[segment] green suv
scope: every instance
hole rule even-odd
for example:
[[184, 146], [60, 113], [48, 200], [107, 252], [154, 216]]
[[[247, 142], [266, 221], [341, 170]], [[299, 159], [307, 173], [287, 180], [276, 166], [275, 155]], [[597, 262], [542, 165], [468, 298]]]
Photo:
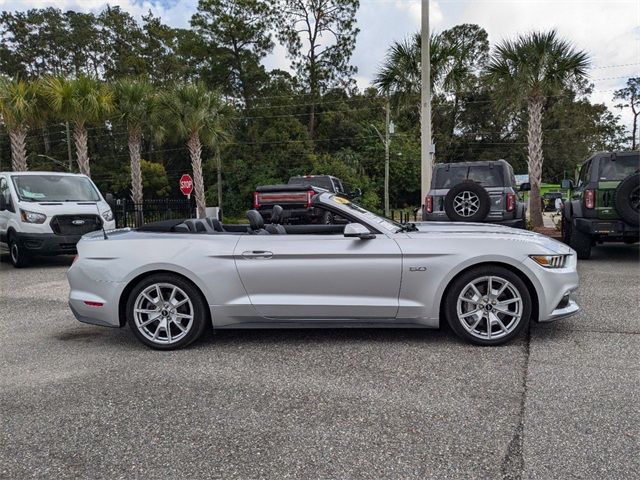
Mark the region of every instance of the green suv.
[[589, 259], [591, 252], [591, 247], [597, 243], [621, 241], [627, 243], [634, 243], [640, 241], [640, 152], [601, 152], [593, 155], [585, 161], [580, 169], [577, 186], [571, 180], [563, 180], [562, 187], [571, 190], [570, 199], [564, 203], [562, 214], [562, 240], [575, 250], [579, 259]]

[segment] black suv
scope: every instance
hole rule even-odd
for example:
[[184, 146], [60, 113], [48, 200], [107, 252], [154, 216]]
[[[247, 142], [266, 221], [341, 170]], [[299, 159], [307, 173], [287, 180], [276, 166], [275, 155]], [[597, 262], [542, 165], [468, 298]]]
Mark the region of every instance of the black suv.
[[519, 193], [529, 189], [529, 184], [524, 184], [518, 190], [513, 170], [510, 164], [504, 160], [437, 164], [434, 168], [430, 190], [426, 196], [423, 211], [423, 221], [434, 221], [491, 222], [519, 228], [525, 228], [526, 206]]
[[640, 214], [639, 210], [640, 196], [640, 152], [601, 152], [593, 155], [582, 164], [575, 187], [571, 180], [563, 180], [563, 187], [572, 189], [569, 201], [565, 202], [562, 214], [562, 229], [563, 241], [576, 250], [579, 259], [589, 259], [593, 244], [607, 242], [617, 242], [634, 243], [640, 241]]

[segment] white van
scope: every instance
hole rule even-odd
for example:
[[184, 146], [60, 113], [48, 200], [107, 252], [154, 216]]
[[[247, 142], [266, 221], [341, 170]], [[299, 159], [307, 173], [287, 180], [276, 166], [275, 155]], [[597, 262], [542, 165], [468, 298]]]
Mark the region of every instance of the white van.
[[0, 247], [7, 245], [12, 263], [15, 267], [24, 267], [32, 256], [41, 255], [75, 254], [77, 241], [86, 233], [104, 228], [106, 230], [116, 228], [112, 211], [91, 179], [84, 175], [52, 172], [0, 172]]

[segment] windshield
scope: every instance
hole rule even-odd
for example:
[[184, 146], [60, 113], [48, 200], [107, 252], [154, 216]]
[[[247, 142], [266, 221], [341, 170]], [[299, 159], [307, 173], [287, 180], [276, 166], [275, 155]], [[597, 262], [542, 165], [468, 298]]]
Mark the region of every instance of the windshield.
[[391, 233], [397, 233], [402, 227], [402, 225], [390, 219], [375, 214], [367, 210], [345, 198], [337, 195], [331, 195], [330, 201], [348, 208], [364, 217], [369, 222], [376, 227]]
[[455, 165], [448, 167], [441, 167], [436, 170], [435, 189], [446, 189], [451, 188], [461, 182], [467, 180], [471, 180], [484, 187], [492, 187], [503, 186], [502, 173], [502, 167], [498, 165], [492, 166], [474, 166], [462, 165], [456, 166]]
[[60, 175], [13, 175], [12, 178], [17, 193], [21, 201], [44, 202], [85, 201], [95, 202], [100, 200], [98, 193], [89, 179], [85, 177], [68, 176]]
[[292, 177], [288, 183], [295, 185], [309, 185], [325, 189], [330, 191], [334, 190], [329, 177]]
[[619, 156], [614, 161], [610, 158], [601, 159], [600, 165], [599, 180], [610, 181], [617, 181], [622, 180], [640, 169], [640, 155]]

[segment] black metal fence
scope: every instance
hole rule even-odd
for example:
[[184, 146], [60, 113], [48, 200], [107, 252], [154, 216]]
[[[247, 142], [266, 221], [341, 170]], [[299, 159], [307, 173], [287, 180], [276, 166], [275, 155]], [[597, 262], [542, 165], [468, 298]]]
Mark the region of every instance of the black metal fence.
[[192, 218], [196, 216], [194, 203], [190, 200], [186, 199], [144, 199], [141, 204], [136, 204], [132, 200], [124, 198], [125, 199], [116, 199], [111, 205], [116, 222], [116, 228], [135, 227], [147, 223], [164, 220], [186, 218]]
[[391, 219], [400, 223], [415, 222], [419, 220], [417, 215], [417, 211], [411, 211], [401, 210], [397, 211], [395, 210], [391, 210]]

